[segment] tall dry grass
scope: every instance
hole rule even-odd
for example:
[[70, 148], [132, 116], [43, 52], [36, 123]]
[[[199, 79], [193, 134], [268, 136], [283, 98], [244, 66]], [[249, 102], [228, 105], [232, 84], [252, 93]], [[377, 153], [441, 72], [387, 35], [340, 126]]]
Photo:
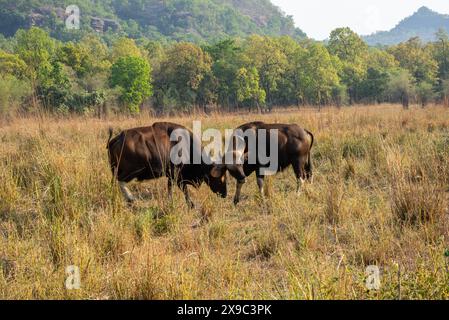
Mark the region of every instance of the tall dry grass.
[[[264, 205], [258, 195], [254, 176], [244, 188], [244, 201], [235, 208], [231, 199], [218, 199], [204, 186], [192, 196], [198, 208], [188, 210], [178, 189], [172, 203], [166, 197], [166, 181], [160, 180], [131, 186], [139, 196], [139, 202], [131, 207], [125, 204], [116, 187], [112, 185], [106, 150], [107, 127], [120, 129], [152, 124], [156, 119], [145, 117], [104, 121], [90, 118], [55, 119], [50, 117], [14, 119], [3, 122], [0, 131], [0, 298], [7, 299], [367, 299], [442, 299], [449, 298], [449, 261], [444, 254], [449, 248], [448, 194], [449, 188], [449, 109], [438, 107], [405, 111], [397, 106], [373, 106], [359, 108], [289, 111], [265, 115], [218, 115], [169, 119], [190, 127], [192, 120], [202, 119], [204, 128], [232, 129], [246, 121], [258, 119], [270, 122], [297, 123], [315, 132], [317, 142], [313, 154], [315, 165], [315, 184], [306, 186], [301, 196], [296, 196], [294, 175], [291, 170], [268, 180], [270, 199]], [[365, 270], [368, 265], [377, 265], [381, 270], [381, 290], [372, 292], [365, 288]], [[79, 266], [81, 273], [81, 290], [65, 289], [66, 269], [69, 265]], [[198, 228], [191, 227], [199, 218], [206, 222]], [[231, 194], [236, 184], [230, 181]]]

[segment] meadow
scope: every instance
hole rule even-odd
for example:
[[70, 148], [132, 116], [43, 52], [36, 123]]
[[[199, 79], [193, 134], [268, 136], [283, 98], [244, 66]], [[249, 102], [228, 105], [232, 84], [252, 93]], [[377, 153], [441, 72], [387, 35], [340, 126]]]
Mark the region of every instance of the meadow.
[[[365, 107], [278, 110], [270, 114], [236, 114], [192, 115], [167, 119], [157, 119], [146, 116], [131, 118], [115, 117], [105, 120], [88, 117], [59, 118], [48, 116], [4, 119], [0, 124], [0, 299], [449, 299], [449, 108], [434, 106], [404, 110], [398, 104]], [[229, 179], [229, 199], [218, 198], [205, 186], [190, 192], [197, 208], [188, 210], [180, 190], [176, 190], [172, 202], [167, 197], [166, 179], [130, 185], [139, 199], [132, 207], [125, 203], [116, 185], [112, 183], [106, 148], [109, 125], [116, 130], [148, 125], [160, 120], [169, 120], [192, 128], [192, 120], [202, 120], [203, 128], [232, 129], [245, 122], [256, 120], [299, 124], [315, 133], [316, 143], [313, 150], [314, 184], [306, 184], [301, 195], [295, 193], [296, 182], [291, 169], [268, 180], [267, 201], [263, 201], [258, 193], [255, 177], [251, 177], [243, 190], [243, 201], [235, 208], [232, 199], [236, 181]], [[81, 273], [81, 290], [68, 290], [65, 285], [67, 266], [78, 266]], [[368, 290], [366, 286], [366, 268], [371, 265], [379, 266], [382, 283], [379, 290]], [[203, 222], [198, 228], [191, 227], [199, 219]]]

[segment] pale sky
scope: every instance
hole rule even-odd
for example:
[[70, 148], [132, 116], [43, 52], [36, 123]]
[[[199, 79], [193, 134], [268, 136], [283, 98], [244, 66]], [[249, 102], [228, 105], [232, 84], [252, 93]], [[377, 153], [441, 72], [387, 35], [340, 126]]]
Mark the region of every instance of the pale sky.
[[431, 9], [440, 13], [449, 14], [449, 0], [271, 0], [274, 4], [278, 6], [288, 15], [293, 15], [296, 26], [302, 29], [308, 36], [317, 40], [323, 40], [329, 37], [330, 32], [337, 27], [349, 27], [361, 35], [367, 35], [377, 31], [382, 31], [391, 29], [404, 18], [411, 15], [415, 12], [422, 6], [426, 6]]

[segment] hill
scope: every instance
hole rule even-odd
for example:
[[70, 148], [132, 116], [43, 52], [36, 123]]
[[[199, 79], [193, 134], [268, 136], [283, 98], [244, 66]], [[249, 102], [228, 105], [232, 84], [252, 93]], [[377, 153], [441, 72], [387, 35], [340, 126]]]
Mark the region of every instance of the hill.
[[[232, 36], [245, 36], [251, 34], [272, 35], [288, 35], [296, 37], [306, 37], [304, 33], [295, 27], [292, 17], [286, 15], [268, 0], [132, 0], [126, 1], [112, 0], [98, 1], [80, 0], [76, 2], [81, 11], [81, 32], [90, 32], [94, 30], [101, 33], [115, 32], [135, 38], [144, 37], [154, 39], [169, 38], [167, 39], [196, 41], [211, 40]], [[12, 36], [20, 28], [28, 28], [34, 25], [45, 28], [51, 31], [54, 37], [63, 38], [68, 36], [64, 26], [66, 16], [65, 9], [68, 5], [73, 4], [73, 0], [0, 0], [0, 33], [6, 36]]]
[[425, 7], [421, 7], [418, 11], [411, 16], [401, 21], [396, 27], [389, 31], [378, 32], [368, 36], [364, 36], [364, 40], [370, 45], [375, 45], [379, 44], [384, 45], [393, 45], [407, 40], [413, 37], [420, 37], [423, 41], [428, 42], [436, 40], [435, 35], [439, 29], [442, 29], [449, 33], [449, 15], [444, 14], [440, 14]]

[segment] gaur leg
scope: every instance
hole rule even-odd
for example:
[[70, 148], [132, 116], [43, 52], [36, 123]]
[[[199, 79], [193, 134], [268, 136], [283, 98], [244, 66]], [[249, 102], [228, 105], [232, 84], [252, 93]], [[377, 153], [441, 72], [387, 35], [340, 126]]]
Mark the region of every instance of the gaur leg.
[[188, 189], [187, 184], [186, 184], [182, 182], [178, 182], [178, 184], [179, 188], [183, 191], [185, 198], [187, 204], [190, 209], [192, 209], [194, 208], [194, 204], [190, 197]]
[[299, 161], [293, 163], [293, 167], [297, 181], [297, 193], [298, 195], [301, 194], [302, 187], [306, 180], [306, 176], [303, 162], [299, 160]]
[[259, 174], [257, 176], [257, 184], [261, 195], [263, 199], [265, 198], [264, 181], [264, 176]]
[[128, 183], [124, 182], [119, 182], [120, 187], [121, 191], [124, 196], [126, 200], [126, 201], [130, 203], [135, 201], [135, 199], [131, 192], [130, 191], [127, 187], [126, 184]]
[[168, 177], [168, 194], [170, 199], [174, 198], [173, 197], [173, 181], [171, 177]]
[[237, 205], [240, 201], [241, 194], [241, 190], [246, 181], [244, 180], [237, 180], [236, 194], [235, 195], [234, 200], [234, 204]]
[[312, 184], [313, 184], [313, 167], [310, 153], [309, 153], [306, 165], [305, 166], [306, 179]]

